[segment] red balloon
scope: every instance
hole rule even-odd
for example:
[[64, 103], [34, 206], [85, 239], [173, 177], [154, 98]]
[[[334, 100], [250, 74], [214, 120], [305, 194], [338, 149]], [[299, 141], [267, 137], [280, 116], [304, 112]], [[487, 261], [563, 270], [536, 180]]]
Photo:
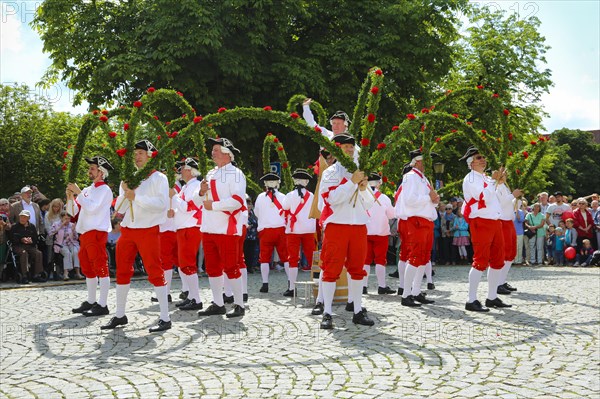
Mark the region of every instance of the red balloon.
[[566, 259], [571, 260], [575, 258], [576, 256], [576, 251], [574, 247], [567, 247], [569, 248], [565, 249], [564, 254]]

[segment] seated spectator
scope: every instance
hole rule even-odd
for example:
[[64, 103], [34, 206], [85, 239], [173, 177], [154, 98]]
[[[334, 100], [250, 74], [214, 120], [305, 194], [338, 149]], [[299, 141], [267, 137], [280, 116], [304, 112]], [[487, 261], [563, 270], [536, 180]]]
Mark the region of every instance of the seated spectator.
[[8, 230], [10, 230], [11, 225], [9, 221], [9, 201], [5, 198], [1, 198], [0, 201], [0, 273], [4, 268], [5, 261], [7, 254], [7, 250]]
[[585, 267], [591, 264], [592, 257], [594, 252], [594, 250], [591, 245], [591, 241], [588, 239], [584, 239], [582, 242], [582, 247], [578, 249], [576, 264], [575, 262], [574, 266], [580, 266]]
[[64, 270], [63, 280], [69, 280], [69, 272], [74, 269], [75, 272], [75, 278], [80, 280], [85, 278], [80, 273], [80, 266], [78, 254], [79, 252], [79, 243], [76, 231], [75, 230], [75, 224], [71, 222], [71, 218], [65, 210], [60, 213], [60, 220], [54, 223], [50, 230], [49, 235], [54, 237], [53, 249], [55, 254], [60, 253], [63, 257], [63, 272]]
[[19, 257], [20, 264], [20, 268], [22, 276], [20, 283], [25, 284], [29, 283], [28, 278], [28, 265], [31, 261], [34, 272], [33, 282], [44, 282], [45, 280], [41, 275], [43, 270], [42, 263], [42, 253], [37, 249], [38, 235], [36, 228], [29, 222], [30, 218], [30, 214], [28, 210], [22, 210], [19, 215], [19, 222], [11, 227], [11, 239], [13, 243], [13, 248], [15, 252]]
[[22, 188], [20, 193], [21, 199], [10, 206], [9, 219], [12, 225], [19, 223], [21, 211], [27, 210], [30, 216], [29, 224], [33, 225], [36, 230], [36, 234], [43, 232], [41, 212], [38, 204], [32, 201], [33, 190], [28, 185]]
[[558, 266], [564, 266], [565, 262], [564, 251], [566, 247], [565, 242], [564, 229], [558, 226], [555, 230], [555, 238], [553, 242], [553, 251], [555, 258], [555, 264]]

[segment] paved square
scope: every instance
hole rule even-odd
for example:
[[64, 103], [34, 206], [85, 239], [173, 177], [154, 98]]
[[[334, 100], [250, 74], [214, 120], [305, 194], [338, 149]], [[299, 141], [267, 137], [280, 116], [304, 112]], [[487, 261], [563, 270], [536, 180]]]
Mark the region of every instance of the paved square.
[[[195, 312], [176, 311], [171, 304], [174, 329], [161, 334], [149, 334], [146, 329], [158, 318], [158, 305], [149, 301], [153, 292], [146, 280], [133, 282], [128, 304], [129, 326], [105, 333], [98, 328], [111, 317], [88, 318], [70, 313], [86, 297], [84, 284], [0, 290], [0, 398], [209, 398], [213, 397], [286, 398], [340, 397], [345, 398], [460, 398], [483, 397], [524, 398], [594, 398], [600, 396], [600, 268], [512, 268], [509, 280], [519, 291], [501, 299], [515, 307], [483, 314], [465, 313], [464, 306], [467, 294], [467, 267], [437, 267], [436, 290], [427, 293], [436, 303], [416, 310], [401, 307], [398, 295], [377, 296], [374, 274], [364, 303], [376, 323], [374, 327], [355, 326], [342, 306], [334, 306], [334, 331], [319, 331], [320, 317], [310, 316], [310, 308], [292, 306], [290, 299], [281, 296], [285, 283], [285, 273], [271, 273], [270, 294], [259, 294], [260, 274], [249, 275], [250, 300], [245, 318], [234, 322], [218, 316], [199, 318]], [[207, 304], [210, 292], [206, 279], [201, 279], [201, 299]], [[114, 284], [109, 295], [109, 308], [114, 315]], [[479, 299], [485, 299], [487, 282], [480, 284]], [[180, 281], [173, 282], [174, 298], [179, 293]], [[394, 289], [398, 280], [388, 279]]]

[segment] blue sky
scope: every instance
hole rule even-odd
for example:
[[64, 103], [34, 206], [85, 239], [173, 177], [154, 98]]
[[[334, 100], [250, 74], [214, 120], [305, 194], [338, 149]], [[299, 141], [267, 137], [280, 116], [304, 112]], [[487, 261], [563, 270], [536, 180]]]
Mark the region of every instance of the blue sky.
[[[555, 85], [542, 99], [542, 104], [551, 117], [544, 120], [544, 126], [548, 132], [565, 127], [575, 129], [591, 130], [600, 129], [600, 0], [577, 1], [553, 0], [543, 1], [478, 1], [477, 3], [512, 12], [518, 12], [523, 19], [535, 14], [541, 21], [540, 33], [546, 38], [546, 42], [551, 48], [546, 55], [547, 65], [552, 71]], [[42, 50], [42, 43], [37, 34], [29, 26], [39, 1], [0, 1], [0, 83], [5, 84], [26, 84], [31, 87], [32, 93], [44, 96], [50, 100], [55, 110], [82, 113], [86, 111], [86, 106], [71, 107], [73, 94], [61, 84], [46, 90], [34, 87], [41, 79], [50, 62]]]

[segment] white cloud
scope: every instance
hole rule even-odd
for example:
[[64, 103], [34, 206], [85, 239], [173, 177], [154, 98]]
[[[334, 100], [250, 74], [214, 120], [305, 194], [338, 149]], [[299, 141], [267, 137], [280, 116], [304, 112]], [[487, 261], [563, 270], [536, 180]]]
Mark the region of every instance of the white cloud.
[[565, 127], [570, 129], [593, 130], [600, 129], [600, 101], [598, 97], [594, 98], [586, 97], [581, 95], [576, 92], [559, 89], [553, 89], [550, 94], [547, 94], [542, 97], [542, 103], [546, 112], [551, 115], [543, 122], [549, 132]]
[[12, 15], [4, 13], [4, 6], [3, 8], [0, 23], [0, 50], [2, 53], [2, 59], [4, 59], [4, 52], [12, 52], [16, 53], [21, 51], [23, 47], [23, 41], [22, 37], [21, 24], [18, 18], [15, 14]]

